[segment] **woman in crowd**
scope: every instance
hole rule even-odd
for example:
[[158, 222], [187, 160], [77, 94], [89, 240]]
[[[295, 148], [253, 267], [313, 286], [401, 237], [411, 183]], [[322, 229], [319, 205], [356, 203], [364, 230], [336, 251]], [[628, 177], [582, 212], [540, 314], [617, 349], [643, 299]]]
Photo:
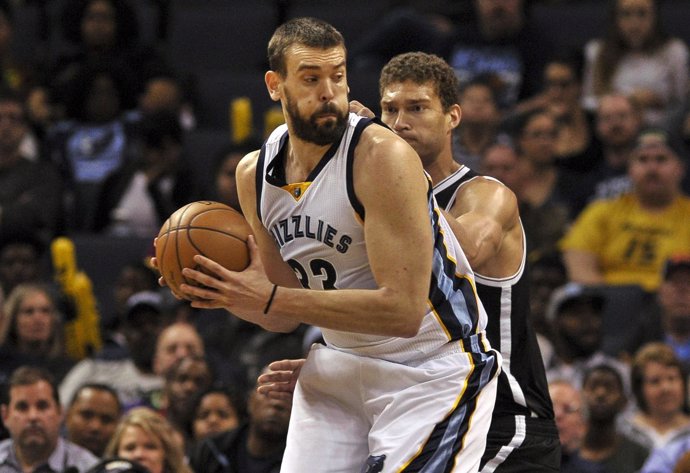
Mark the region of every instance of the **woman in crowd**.
[[181, 434], [175, 431], [162, 415], [147, 407], [136, 407], [127, 412], [121, 420], [105, 452], [106, 457], [116, 456], [122, 458], [135, 461], [149, 469], [151, 473], [193, 473], [185, 461], [183, 449], [183, 442]]
[[245, 411], [244, 402], [241, 396], [227, 388], [220, 386], [214, 386], [201, 393], [197, 398], [195, 405], [191, 428], [195, 442], [197, 442], [209, 436], [216, 434], [238, 427], [246, 416]]
[[671, 347], [662, 342], [653, 342], [645, 345], [638, 350], [633, 360], [631, 372], [631, 383], [638, 410], [623, 420], [621, 427], [624, 433], [651, 449], [661, 447], [681, 436], [690, 435], [690, 417], [687, 412], [686, 396], [687, 390], [687, 382], [683, 373], [682, 366]]
[[660, 23], [658, 0], [613, 0], [608, 34], [604, 37], [590, 41], [585, 48], [586, 63], [583, 86], [584, 104], [590, 110], [595, 109], [599, 97], [606, 93], [617, 92], [631, 96], [645, 111], [644, 118], [648, 125], [665, 126], [683, 108], [687, 95], [688, 81], [688, 47], [682, 40], [667, 36]]
[[63, 321], [52, 292], [45, 286], [33, 283], [24, 283], [16, 286], [10, 293], [3, 307], [4, 315], [0, 322], [0, 360], [2, 360], [0, 371], [0, 380], [4, 381], [16, 367], [27, 364], [41, 366], [51, 371], [58, 381], [62, 379], [73, 363], [66, 355], [65, 351]]

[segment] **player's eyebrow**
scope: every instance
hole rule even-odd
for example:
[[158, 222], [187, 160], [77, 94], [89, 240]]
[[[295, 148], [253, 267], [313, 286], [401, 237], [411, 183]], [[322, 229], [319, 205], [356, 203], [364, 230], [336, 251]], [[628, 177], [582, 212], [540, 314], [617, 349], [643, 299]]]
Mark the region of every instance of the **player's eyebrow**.
[[[417, 99], [406, 99], [402, 101], [402, 105], [407, 106], [412, 105], [423, 104], [427, 104], [431, 102], [431, 100], [426, 98], [419, 98]], [[390, 100], [382, 99], [381, 102], [382, 105], [394, 104], [400, 102], [397, 100]]]
[[[306, 70], [319, 70], [324, 69], [324, 65], [306, 64], [300, 64], [297, 69], [298, 73], [299, 72]], [[344, 68], [346, 63], [347, 62], [343, 61], [331, 67], [334, 69], [337, 69]]]

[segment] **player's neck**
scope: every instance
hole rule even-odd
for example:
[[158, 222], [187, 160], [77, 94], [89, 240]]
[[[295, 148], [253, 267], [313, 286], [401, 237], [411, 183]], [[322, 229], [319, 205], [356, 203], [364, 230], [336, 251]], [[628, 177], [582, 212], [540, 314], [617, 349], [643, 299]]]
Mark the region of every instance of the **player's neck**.
[[291, 136], [287, 147], [285, 159], [285, 174], [287, 183], [300, 182], [304, 182], [321, 160], [331, 146], [330, 144], [323, 146], [297, 139]]
[[457, 171], [462, 166], [452, 158], [452, 154], [449, 152], [443, 152], [436, 157], [436, 159], [425, 161], [424, 169], [430, 176], [432, 180], [432, 183], [436, 184]]

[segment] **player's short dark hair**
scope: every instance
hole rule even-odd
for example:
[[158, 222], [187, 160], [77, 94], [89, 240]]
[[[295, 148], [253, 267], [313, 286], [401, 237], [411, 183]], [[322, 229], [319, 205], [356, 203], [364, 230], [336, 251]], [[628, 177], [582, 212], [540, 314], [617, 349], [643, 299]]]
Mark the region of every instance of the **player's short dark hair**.
[[412, 81], [417, 84], [432, 83], [445, 111], [458, 102], [459, 83], [454, 71], [443, 59], [436, 55], [420, 52], [410, 52], [395, 56], [383, 67], [379, 81], [379, 91], [382, 96], [386, 87], [391, 84], [407, 81]]
[[295, 44], [300, 44], [312, 48], [328, 49], [338, 46], [344, 47], [344, 38], [338, 30], [328, 23], [319, 19], [308, 17], [300, 17], [285, 22], [276, 29], [268, 44], [268, 59], [270, 69], [285, 77], [287, 73], [285, 56], [289, 47]]
[[60, 405], [58, 389], [54, 376], [46, 369], [38, 366], [23, 365], [15, 369], [10, 376], [8, 384], [7, 393], [4, 400], [9, 404], [11, 401], [10, 397], [11, 389], [15, 387], [26, 386], [32, 385], [42, 381], [46, 382], [51, 386], [52, 396], [58, 406]]

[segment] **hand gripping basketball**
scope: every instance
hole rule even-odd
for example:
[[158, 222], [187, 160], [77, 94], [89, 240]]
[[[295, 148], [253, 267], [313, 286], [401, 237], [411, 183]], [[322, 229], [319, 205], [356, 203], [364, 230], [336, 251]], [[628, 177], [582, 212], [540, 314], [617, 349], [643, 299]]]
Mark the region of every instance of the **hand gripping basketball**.
[[251, 232], [251, 228], [241, 214], [225, 204], [209, 201], [198, 201], [186, 205], [174, 212], [162, 226], [157, 238], [155, 253], [159, 272], [166, 283], [177, 297], [189, 299], [179, 288], [180, 284], [196, 285], [195, 281], [185, 278], [181, 270], [186, 267], [201, 270], [193, 259], [196, 254], [202, 255], [233, 271], [243, 271], [248, 265], [250, 260], [247, 239]]

